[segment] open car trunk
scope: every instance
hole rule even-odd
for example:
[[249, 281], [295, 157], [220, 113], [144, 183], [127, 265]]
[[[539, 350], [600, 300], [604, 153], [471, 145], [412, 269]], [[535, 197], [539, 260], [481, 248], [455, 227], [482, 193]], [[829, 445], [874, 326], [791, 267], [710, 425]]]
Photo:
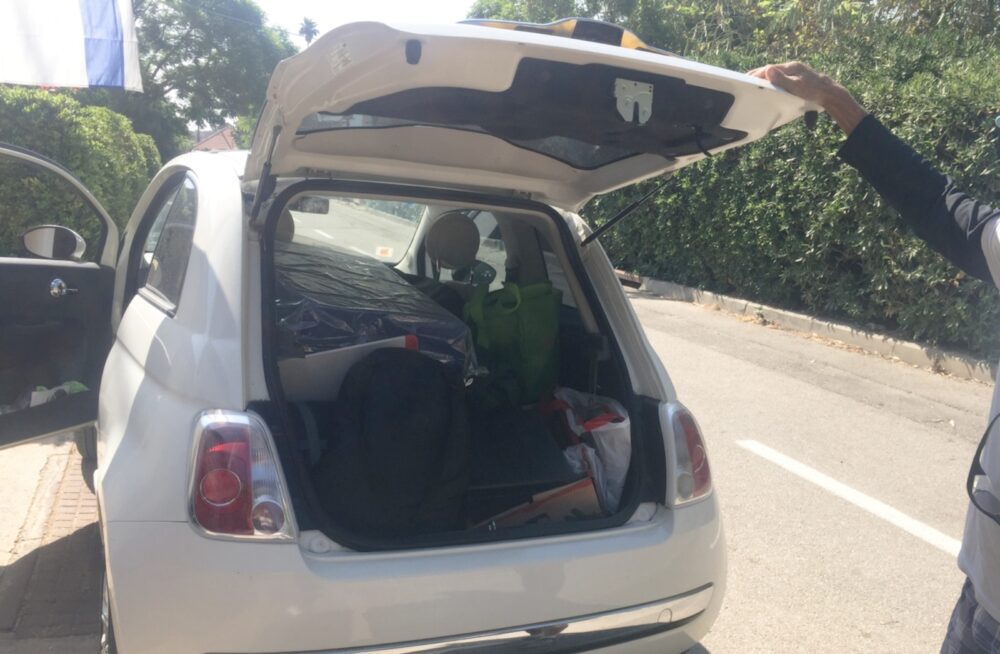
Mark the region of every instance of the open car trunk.
[[270, 402], [253, 407], [266, 418], [277, 438], [300, 529], [320, 529], [332, 540], [351, 549], [392, 549], [527, 537], [613, 527], [625, 523], [642, 501], [661, 501], [665, 463], [659, 430], [646, 430], [620, 354], [583, 270], [565, 222], [547, 206], [531, 202], [372, 183], [298, 182], [280, 192], [270, 208], [263, 240], [263, 333]]

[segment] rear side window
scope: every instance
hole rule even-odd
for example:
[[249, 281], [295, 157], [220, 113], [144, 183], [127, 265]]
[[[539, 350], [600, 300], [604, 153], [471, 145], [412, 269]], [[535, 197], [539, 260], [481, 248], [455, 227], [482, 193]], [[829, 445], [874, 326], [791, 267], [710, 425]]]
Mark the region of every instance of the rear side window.
[[193, 179], [189, 175], [182, 178], [173, 192], [168, 193], [155, 218], [144, 243], [139, 264], [138, 285], [175, 308], [178, 304], [192, 245], [197, 209], [197, 193]]

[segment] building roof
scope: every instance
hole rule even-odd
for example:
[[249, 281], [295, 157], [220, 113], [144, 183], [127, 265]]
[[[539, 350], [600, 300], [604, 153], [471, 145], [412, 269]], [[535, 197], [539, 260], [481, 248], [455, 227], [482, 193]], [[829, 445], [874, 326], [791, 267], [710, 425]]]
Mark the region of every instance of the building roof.
[[[226, 125], [220, 128], [199, 140], [192, 149], [196, 151], [213, 150], [237, 150], [239, 147], [236, 141], [233, 126]], [[200, 131], [197, 135], [200, 136]]]

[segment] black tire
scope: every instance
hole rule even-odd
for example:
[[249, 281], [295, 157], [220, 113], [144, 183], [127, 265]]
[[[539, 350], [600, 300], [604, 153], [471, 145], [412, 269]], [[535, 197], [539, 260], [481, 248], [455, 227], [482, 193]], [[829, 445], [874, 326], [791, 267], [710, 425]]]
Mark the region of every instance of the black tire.
[[94, 493], [94, 481], [93, 477], [96, 466], [96, 428], [91, 426], [78, 430], [74, 434], [74, 439], [76, 447], [81, 457], [81, 473], [84, 481], [89, 490]]
[[100, 654], [118, 654], [114, 633], [113, 621], [107, 581], [107, 575], [104, 576], [101, 611], [100, 619], [101, 623]]
[[77, 430], [74, 434], [75, 445], [83, 461], [92, 463], [96, 462], [97, 455], [96, 442], [96, 429], [93, 425]]

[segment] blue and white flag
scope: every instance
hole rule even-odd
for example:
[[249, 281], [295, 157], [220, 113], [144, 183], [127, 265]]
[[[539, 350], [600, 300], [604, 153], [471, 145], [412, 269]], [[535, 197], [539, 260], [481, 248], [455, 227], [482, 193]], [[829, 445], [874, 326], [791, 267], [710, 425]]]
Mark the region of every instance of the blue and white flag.
[[117, 87], [135, 91], [142, 91], [139, 68], [138, 49], [131, 0], [0, 0], [0, 82], [16, 84], [58, 87]]

